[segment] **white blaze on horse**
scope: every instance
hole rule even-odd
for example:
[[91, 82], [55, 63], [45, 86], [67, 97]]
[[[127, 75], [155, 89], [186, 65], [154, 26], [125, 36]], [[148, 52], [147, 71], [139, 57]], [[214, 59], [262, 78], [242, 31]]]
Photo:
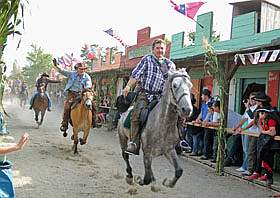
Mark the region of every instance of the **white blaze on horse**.
[[[94, 98], [94, 94], [95, 93], [90, 90], [84, 90], [81, 95], [81, 100], [71, 111], [70, 116], [72, 124], [73, 129], [73, 133], [71, 137], [71, 138], [74, 142], [73, 147], [74, 153], [77, 154], [78, 153], [77, 149], [77, 145], [80, 140], [80, 142], [81, 146], [82, 145], [87, 143], [87, 139], [92, 125], [92, 108], [94, 108], [93, 100]], [[82, 131], [83, 133], [83, 138], [78, 139], [78, 133]], [[63, 135], [65, 136], [67, 135], [66, 131]]]
[[[193, 109], [190, 95], [192, 84], [189, 76], [185, 69], [181, 69], [176, 71], [170, 71], [168, 79], [166, 81], [162, 97], [158, 103], [150, 113], [145, 126], [141, 134], [141, 142], [144, 160], [145, 174], [143, 179], [139, 178], [139, 184], [142, 185], [155, 184], [155, 180], [151, 166], [153, 158], [164, 155], [175, 168], [175, 176], [171, 180], [165, 179], [162, 184], [169, 187], [174, 187], [177, 181], [182, 175], [183, 171], [178, 162], [178, 157], [175, 150], [175, 146], [179, 141], [179, 132], [177, 126], [177, 121], [179, 116], [183, 117], [187, 117], [191, 115]], [[132, 184], [133, 178], [132, 169], [129, 162], [129, 155], [125, 152], [129, 138], [129, 129], [124, 127], [124, 123], [128, 114], [128, 111], [122, 114], [118, 124], [118, 131], [120, 143], [122, 151], [122, 155], [126, 163], [127, 169], [126, 167], [127, 175], [126, 179], [129, 184]]]

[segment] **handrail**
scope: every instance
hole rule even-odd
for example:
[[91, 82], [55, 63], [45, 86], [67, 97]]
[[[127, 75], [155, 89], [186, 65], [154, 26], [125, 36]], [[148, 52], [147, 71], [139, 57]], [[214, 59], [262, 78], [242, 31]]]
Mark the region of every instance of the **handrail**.
[[[239, 134], [243, 134], [256, 137], [259, 137], [260, 134], [256, 132], [253, 132], [243, 131], [240, 133], [238, 133], [234, 132], [232, 128], [225, 128], [225, 131], [230, 134], [236, 135]], [[202, 124], [190, 122], [187, 122], [184, 124], [189, 125], [205, 128], [211, 129], [218, 130], [218, 127], [208, 126], [206, 126]], [[274, 140], [276, 140], [280, 141], [280, 136], [274, 136]]]

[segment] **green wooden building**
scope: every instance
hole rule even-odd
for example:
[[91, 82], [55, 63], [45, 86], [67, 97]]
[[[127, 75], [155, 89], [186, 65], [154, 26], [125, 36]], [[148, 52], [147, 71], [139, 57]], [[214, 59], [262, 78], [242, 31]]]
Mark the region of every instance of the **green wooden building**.
[[[229, 100], [228, 107], [238, 112], [242, 112], [242, 106], [241, 102], [244, 97], [247, 97], [247, 93], [251, 91], [265, 91], [272, 99], [272, 104], [279, 107], [279, 86], [280, 64], [280, 2], [268, 0], [248, 0], [246, 1], [240, 1], [233, 3], [233, 10], [230, 40], [216, 42], [212, 42], [213, 22], [213, 12], [206, 13], [198, 16], [197, 19], [198, 23], [202, 24], [203, 28], [198, 25], [196, 26], [195, 39], [193, 44], [186, 46], [184, 45], [185, 33], [181, 32], [172, 36], [172, 42], [170, 54], [171, 59], [176, 63], [177, 67], [183, 67], [188, 69], [194, 85], [193, 90], [199, 100], [200, 91], [206, 87], [212, 91], [213, 95], [218, 94], [218, 89], [217, 84], [213, 78], [205, 74], [204, 65], [204, 53], [202, 45], [203, 38], [207, 39], [215, 49], [218, 55], [220, 62], [225, 66], [225, 74], [230, 79], [229, 88]], [[235, 60], [239, 60], [240, 66], [236, 64]]]

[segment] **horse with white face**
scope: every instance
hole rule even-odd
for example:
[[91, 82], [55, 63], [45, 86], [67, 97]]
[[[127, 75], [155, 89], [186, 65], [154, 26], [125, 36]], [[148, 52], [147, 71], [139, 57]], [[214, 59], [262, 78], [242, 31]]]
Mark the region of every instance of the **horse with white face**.
[[[184, 68], [176, 71], [170, 71], [169, 76], [166, 82], [162, 96], [159, 102], [150, 113], [146, 124], [141, 134], [141, 141], [144, 160], [145, 174], [143, 179], [140, 178], [138, 182], [141, 185], [155, 184], [155, 179], [151, 167], [152, 159], [163, 154], [175, 168], [175, 174], [171, 180], [165, 179], [162, 184], [168, 187], [174, 187], [177, 181], [181, 176], [183, 171], [178, 162], [178, 157], [175, 150], [175, 146], [179, 141], [179, 132], [177, 126], [178, 117], [187, 117], [191, 115], [193, 109], [190, 94], [192, 85], [190, 78]], [[118, 124], [118, 131], [122, 154], [127, 166], [126, 170], [127, 174], [126, 180], [130, 184], [132, 183], [133, 179], [132, 169], [129, 162], [129, 155], [125, 152], [129, 138], [129, 130], [131, 129], [124, 128], [124, 122], [129, 112], [132, 108], [131, 107], [128, 111], [122, 114]]]

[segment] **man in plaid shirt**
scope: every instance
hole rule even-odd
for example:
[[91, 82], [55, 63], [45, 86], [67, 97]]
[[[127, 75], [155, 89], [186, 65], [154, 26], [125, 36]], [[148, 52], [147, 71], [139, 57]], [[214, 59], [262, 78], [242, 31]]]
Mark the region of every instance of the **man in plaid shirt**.
[[166, 44], [164, 40], [160, 39], [156, 39], [152, 45], [152, 54], [144, 56], [140, 62], [132, 72], [131, 76], [126, 86], [123, 91], [123, 95], [127, 96], [128, 92], [137, 84], [137, 88], [139, 88], [139, 92], [137, 97], [135, 101], [134, 108], [132, 112], [131, 120], [130, 141], [127, 148], [126, 153], [137, 155], [139, 155], [140, 143], [140, 137], [139, 128], [140, 120], [139, 122], [140, 113], [142, 109], [146, 108], [151, 101], [160, 97], [162, 93], [165, 81], [168, 77], [168, 70], [175, 70], [176, 68], [175, 64], [170, 60], [164, 57], [166, 49]]

